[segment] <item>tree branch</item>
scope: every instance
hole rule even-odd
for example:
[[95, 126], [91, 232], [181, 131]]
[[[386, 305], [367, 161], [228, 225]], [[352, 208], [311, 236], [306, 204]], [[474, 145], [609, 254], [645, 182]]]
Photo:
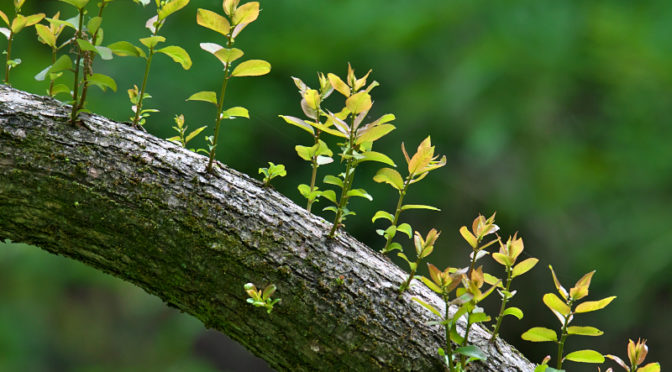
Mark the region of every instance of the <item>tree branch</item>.
[[[0, 238], [36, 245], [52, 253], [67, 256], [135, 284], [204, 322], [205, 326], [222, 331], [264, 359], [277, 370], [305, 371], [444, 370], [436, 349], [443, 344], [441, 327], [425, 325], [432, 315], [409, 299], [415, 295], [442, 310], [441, 300], [423, 285], [414, 285], [399, 301], [396, 292], [406, 274], [384, 257], [343, 232], [331, 240], [325, 237], [331, 225], [291, 202], [288, 198], [223, 165], [213, 176], [205, 172], [206, 158], [169, 142], [99, 116], [82, 114], [83, 126], [69, 125], [68, 108], [57, 101], [0, 86]], [[492, 346], [487, 343], [488, 333], [477, 327], [471, 340], [490, 355], [486, 364], [474, 363], [476, 371], [532, 371], [533, 365], [502, 340]], [[271, 314], [247, 304], [243, 286], [247, 281], [262, 286], [272, 282], [278, 286], [277, 297], [283, 298]], [[342, 285], [336, 279], [341, 275], [345, 276]]]

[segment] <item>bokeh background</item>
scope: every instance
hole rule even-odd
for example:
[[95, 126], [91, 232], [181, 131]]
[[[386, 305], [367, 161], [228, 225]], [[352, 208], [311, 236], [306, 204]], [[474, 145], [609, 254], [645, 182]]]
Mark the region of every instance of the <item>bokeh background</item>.
[[[533, 344], [520, 340], [520, 333], [532, 326], [557, 327], [557, 321], [541, 302], [542, 295], [554, 289], [547, 265], [552, 263], [566, 287], [586, 272], [597, 269], [591, 288], [591, 300], [617, 294], [618, 299], [603, 311], [578, 317], [575, 323], [605, 329], [605, 336], [569, 338], [567, 350], [590, 348], [624, 357], [628, 338], [648, 338], [650, 360], [672, 365], [669, 346], [672, 276], [672, 57], [672, 2], [666, 0], [593, 2], [520, 0], [501, 2], [475, 0], [368, 0], [262, 1], [262, 16], [242, 33], [236, 44], [249, 57], [270, 60], [274, 70], [266, 77], [237, 79], [231, 83], [226, 104], [249, 107], [251, 118], [226, 122], [220, 141], [219, 160], [256, 178], [258, 168], [268, 161], [286, 164], [289, 175], [275, 182], [276, 189], [303, 205], [295, 185], [309, 181], [309, 167], [294, 154], [294, 145], [311, 143], [308, 135], [278, 118], [278, 114], [302, 116], [298, 94], [289, 76], [296, 76], [315, 87], [317, 71], [344, 75], [349, 61], [360, 75], [373, 68], [372, 77], [382, 85], [374, 90], [372, 117], [394, 112], [398, 129], [375, 145], [377, 150], [388, 153], [402, 165], [401, 141], [413, 148], [430, 133], [439, 153], [447, 155], [448, 165], [411, 189], [407, 201], [437, 205], [443, 212], [408, 212], [402, 218], [424, 233], [433, 226], [443, 231], [432, 259], [438, 266], [465, 266], [469, 250], [456, 231], [479, 214], [496, 213], [504, 237], [517, 231], [525, 240], [526, 254], [542, 259], [538, 267], [513, 284], [520, 291], [511, 304], [526, 310], [524, 320], [507, 319], [503, 327], [504, 337], [536, 362], [555, 351], [552, 344]], [[129, 371], [142, 370], [193, 371], [255, 371], [264, 369], [264, 362], [249, 358], [240, 347], [135, 287], [68, 260], [25, 245], [0, 243], [0, 371]], [[198, 47], [199, 42], [222, 42], [217, 33], [195, 26], [196, 7], [221, 11], [220, 0], [197, 0], [170, 18], [162, 33], [170, 43], [184, 46], [195, 63], [189, 72], [159, 54], [152, 68], [145, 107], [159, 108], [146, 125], [147, 131], [164, 138], [172, 136], [173, 116], [182, 112], [191, 128], [212, 123], [213, 107], [203, 102], [184, 102], [189, 95], [200, 90], [219, 90], [221, 63]], [[96, 69], [117, 79], [118, 92], [90, 92], [89, 109], [122, 122], [131, 115], [126, 89], [140, 83], [143, 65], [140, 59], [114, 57], [113, 61], [98, 61]], [[382, 245], [369, 219], [377, 209], [392, 210], [396, 196], [391, 188], [370, 181], [378, 166], [362, 165], [357, 182], [374, 194], [374, 201], [352, 201], [358, 215], [348, 219], [348, 231], [374, 248]], [[37, 42], [32, 28], [17, 36], [12, 54], [24, 62], [13, 71], [13, 86], [43, 95], [47, 85], [32, 78], [49, 63], [49, 50]], [[143, 24], [153, 13], [153, 4], [144, 9], [128, 0], [117, 0], [106, 8], [104, 24], [106, 43], [149, 36]], [[51, 15], [61, 9], [66, 18], [75, 14], [64, 2], [28, 0], [23, 13], [39, 10]], [[569, 371], [595, 371], [594, 367], [568, 362]], [[343, 100], [336, 92], [325, 105], [337, 109]], [[3, 0], [0, 9], [9, 14], [12, 2]], [[485, 306], [496, 312], [495, 296]], [[498, 274], [498, 265], [487, 265], [487, 269]]]

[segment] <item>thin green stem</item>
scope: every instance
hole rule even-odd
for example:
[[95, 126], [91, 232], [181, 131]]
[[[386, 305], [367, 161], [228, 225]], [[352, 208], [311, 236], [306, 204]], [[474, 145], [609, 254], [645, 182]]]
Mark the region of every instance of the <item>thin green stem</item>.
[[[395, 212], [394, 219], [391, 226], [397, 226], [399, 218], [401, 211], [402, 203], [413, 176], [413, 174], [409, 174], [405, 181], [402, 189], [399, 193], [399, 197]], [[380, 252], [384, 254], [389, 252], [389, 247], [393, 239], [393, 235], [388, 235], [386, 239], [386, 243], [384, 247]]]
[[[508, 302], [509, 298], [508, 296], [504, 296], [501, 304], [499, 314], [497, 318], [496, 324], [491, 337], [490, 341], [491, 345], [495, 340], [501, 325], [503, 317], [503, 313], [506, 309], [506, 305]], [[509, 293], [510, 285], [512, 281], [512, 271], [510, 266], [506, 266], [507, 279], [504, 292], [505, 294]]]
[[75, 66], [74, 74], [73, 95], [73, 99], [71, 117], [70, 122], [75, 125], [79, 110], [79, 102], [78, 98], [79, 90], [79, 75], [81, 60], [83, 58], [82, 51], [78, 44], [76, 43], [76, 39], [80, 38], [83, 25], [83, 21], [84, 13], [83, 9], [79, 9], [79, 14], [78, 29], [75, 34], [75, 47], [77, 51], [77, 56]]
[[[89, 83], [89, 76], [91, 76], [93, 72], [92, 70], [92, 66], [95, 56], [92, 51], [87, 51], [83, 53], [86, 57], [87, 64], [84, 69], [83, 74], [82, 88], [82, 92], [78, 106], [78, 110], [83, 108], [85, 104], [88, 91]], [[96, 46], [97, 41], [97, 37], [101, 28], [100, 26], [92, 36], [91, 43]], [[100, 5], [98, 16], [102, 18], [103, 11], [108, 2], [102, 1]], [[81, 31], [81, 25], [80, 28]]]
[[[312, 170], [310, 186], [310, 194], [314, 193], [317, 174], [317, 169], [319, 165], [317, 163], [317, 156], [313, 156], [311, 160], [311, 164]], [[307, 203], [307, 207], [306, 208], [308, 212], [311, 212], [312, 205], [314, 201], [314, 199], [313, 198], [309, 198]], [[318, 135], [315, 135], [315, 145], [316, 147], [319, 143], [319, 139]]]
[[[558, 343], [557, 365], [556, 369], [562, 369], [564, 344], [568, 335], [567, 331], [567, 327], [569, 323], [569, 320], [572, 315], [571, 313], [565, 317], [565, 320], [561, 329], [561, 337]], [[572, 305], [571, 301], [568, 304], [571, 310]]]
[[[146, 66], [142, 83], [141, 88], [136, 106], [135, 115], [133, 120], [133, 124], [136, 128], [140, 119], [141, 110], [143, 105], [144, 95], [152, 61], [154, 53], [154, 48], [153, 46], [149, 48], [149, 54], [146, 62]], [[158, 32], [159, 26], [157, 23], [154, 28], [154, 33], [153, 31], [152, 36], [156, 36]]]
[[343, 210], [346, 206], [349, 198], [347, 194], [353, 184], [355, 170], [357, 163], [353, 155], [355, 142], [355, 135], [354, 124], [355, 116], [353, 113], [351, 119], [350, 133], [348, 141], [348, 147], [343, 155], [346, 159], [347, 164], [346, 167], [345, 178], [337, 209], [336, 216], [329, 234], [329, 238], [333, 238], [337, 229], [340, 225], [342, 220]]
[[12, 48], [12, 43], [14, 34], [13, 31], [10, 31], [10, 35], [8, 39], [8, 45], [6, 53], [6, 60], [5, 77], [5, 81], [4, 79], [5, 84], [11, 86], [10, 81], [9, 83], [10, 77], [10, 69], [11, 71], [10, 64]]
[[445, 337], [446, 347], [445, 351], [448, 361], [449, 367], [449, 371], [452, 372], [454, 371], [453, 354], [452, 345], [450, 337], [450, 326], [447, 321], [450, 317], [449, 310], [449, 306], [450, 308], [448, 297], [447, 295], [443, 295], [445, 306], [445, 318], [446, 322], [445, 329]]
[[[206, 169], [209, 173], [213, 173], [213, 165], [216, 152], [216, 148], [218, 140], [220, 127], [222, 118], [223, 106], [224, 100], [229, 79], [231, 78], [230, 71], [230, 62], [226, 67], [225, 74], [220, 93], [217, 109], [217, 116], [215, 122], [214, 138], [213, 140], [212, 147], [209, 154], [209, 161]], [[230, 48], [233, 44], [233, 43], [229, 34], [227, 43], [227, 47]]]

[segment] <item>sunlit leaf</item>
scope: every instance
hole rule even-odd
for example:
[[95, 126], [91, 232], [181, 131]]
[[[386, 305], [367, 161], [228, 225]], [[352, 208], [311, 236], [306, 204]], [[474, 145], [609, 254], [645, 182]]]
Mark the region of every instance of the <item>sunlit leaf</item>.
[[235, 48], [222, 48], [214, 52], [214, 55], [224, 63], [228, 65], [230, 63], [236, 60], [244, 55], [243, 51], [239, 49]]
[[578, 305], [575, 309], [575, 313], [584, 313], [599, 310], [605, 307], [611, 303], [617, 296], [612, 296], [596, 301], [586, 301]]
[[514, 316], [520, 320], [523, 318], [523, 314], [522, 310], [516, 307], [508, 307], [502, 314], [502, 316], [510, 315]]
[[550, 309], [559, 313], [565, 317], [571, 313], [571, 310], [569, 306], [553, 293], [548, 293], [543, 296], [543, 301], [546, 306]]
[[152, 36], [148, 37], [139, 39], [140, 42], [148, 48], [154, 48], [157, 44], [161, 42], [165, 42], [165, 37], [161, 36]]
[[475, 249], [478, 245], [478, 241], [476, 237], [470, 232], [466, 226], [462, 226], [459, 231], [463, 238], [468, 242], [471, 247]]
[[189, 0], [172, 0], [165, 4], [158, 12], [158, 20], [162, 20], [166, 18], [170, 15], [179, 10], [185, 7], [189, 2]]
[[339, 178], [332, 175], [326, 175], [323, 180], [324, 183], [334, 185], [340, 187], [338, 188], [343, 188], [343, 181]]
[[605, 359], [603, 355], [596, 351], [587, 349], [588, 350], [581, 350], [572, 352], [566, 355], [564, 359], [576, 362], [589, 363], [594, 363], [599, 364], [604, 363]]
[[292, 116], [278, 115], [289, 124], [294, 125], [310, 133], [311, 135], [314, 134], [314, 130], [312, 126], [303, 120]]
[[439, 311], [432, 305], [427, 303], [419, 298], [413, 296], [412, 300], [415, 301], [441, 319], [443, 319], [443, 317]]
[[97, 86], [104, 91], [108, 88], [114, 91], [118, 89], [115, 81], [111, 77], [98, 73], [94, 73], [87, 78], [90, 84]]
[[260, 76], [269, 73], [271, 69], [271, 65], [267, 61], [261, 60], [249, 60], [241, 63], [235, 67], [231, 75], [232, 76], [240, 77], [247, 76]]
[[216, 93], [212, 91], [201, 91], [190, 96], [187, 100], [188, 101], [202, 101], [211, 103], [215, 105], [218, 105]]
[[567, 300], [568, 296], [568, 292], [566, 290], [560, 283], [551, 265], [549, 265], [549, 268], [552, 274], [553, 280], [556, 288], [563, 298], [563, 299]]
[[349, 97], [346, 101], [346, 107], [354, 114], [358, 114], [364, 111], [368, 111], [372, 106], [371, 96], [365, 92], [359, 92]]
[[413, 231], [411, 227], [408, 223], [404, 223], [398, 226], [397, 226], [396, 230], [401, 232], [407, 235], [409, 239], [411, 239], [413, 234]]
[[49, 46], [53, 48], [57, 47], [56, 46], [56, 38], [54, 34], [53, 34], [48, 26], [41, 24], [36, 24], [35, 27], [37, 33], [40, 39], [39, 40]]
[[603, 334], [604, 332], [594, 327], [588, 326], [570, 326], [568, 327], [567, 328], [567, 333], [570, 334], [576, 335], [593, 336], [599, 336]]
[[228, 109], [222, 112], [221, 116], [223, 119], [227, 119], [237, 117], [242, 117], [250, 119], [249, 118], [249, 113], [247, 109], [243, 107], [239, 106], [235, 106]]
[[2, 19], [7, 26], [10, 26], [10, 22], [9, 19], [5, 13], [0, 10], [0, 19]]
[[374, 198], [363, 189], [350, 189], [346, 194], [347, 197], [361, 197], [372, 201], [373, 199]]
[[237, 8], [234, 13], [232, 17], [232, 22], [234, 25], [243, 24], [243, 23], [248, 24], [254, 21], [258, 18], [259, 12], [259, 2], [249, 2]]
[[381, 183], [385, 182], [389, 184], [399, 191], [403, 190], [404, 184], [403, 178], [401, 176], [398, 171], [390, 168], [381, 168], [372, 179], [376, 182]]
[[574, 287], [570, 288], [569, 294], [572, 299], [577, 300], [583, 298], [587, 296], [589, 292], [589, 288], [592, 277], [596, 271], [594, 270], [586, 274], [580, 279], [577, 282]]
[[206, 9], [199, 8], [197, 11], [197, 23], [202, 26], [217, 32], [225, 36], [229, 33], [230, 29], [230, 25], [228, 20], [224, 17], [216, 13]]
[[514, 266], [512, 272], [512, 278], [519, 276], [524, 274], [530, 270], [537, 264], [539, 260], [535, 258], [529, 258], [522, 261]]
[[373, 151], [367, 151], [363, 153], [362, 152], [360, 161], [373, 161], [383, 163], [392, 166], [396, 166], [396, 164], [386, 155], [385, 154]]
[[344, 82], [336, 75], [330, 72], [327, 76], [330, 83], [335, 90], [342, 94], [346, 97], [350, 97], [351, 90], [349, 86]]
[[637, 371], [640, 372], [660, 372], [661, 370], [660, 363], [656, 362], [652, 363], [649, 363], [646, 365], [642, 367], [638, 367]]
[[390, 222], [394, 222], [394, 217], [391, 213], [384, 211], [377, 211], [374, 215], [372, 219], [372, 222], [374, 222], [379, 219], [383, 218], [389, 220]]
[[140, 57], [147, 58], [143, 50], [128, 42], [124, 41], [119, 41], [108, 45], [108, 48], [115, 54], [119, 56], [129, 56]]
[[542, 327], [533, 327], [521, 335], [521, 339], [533, 342], [540, 342], [557, 341], [557, 336], [556, 332], [550, 329]]
[[167, 46], [156, 51], [162, 53], [172, 58], [174, 62], [179, 63], [184, 70], [189, 70], [192, 65], [192, 61], [188, 53], [182, 48], [178, 46]]
[[199, 128], [198, 128], [193, 131], [188, 135], [185, 138], [185, 143], [189, 142], [204, 130], [208, 127], [207, 126], [203, 126]]
[[371, 127], [366, 127], [359, 131], [357, 135], [356, 144], [361, 144], [367, 142], [372, 142], [377, 140], [384, 136], [396, 128], [393, 124], [384, 124]]

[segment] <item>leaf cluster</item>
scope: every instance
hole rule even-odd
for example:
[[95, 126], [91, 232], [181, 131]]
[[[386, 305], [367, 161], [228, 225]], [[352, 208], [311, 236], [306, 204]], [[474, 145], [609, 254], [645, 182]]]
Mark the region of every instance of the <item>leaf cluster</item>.
[[265, 308], [269, 315], [272, 311], [275, 304], [281, 301], [281, 299], [272, 299], [271, 296], [275, 293], [277, 288], [274, 284], [270, 284], [266, 286], [263, 290], [258, 290], [256, 286], [252, 283], [248, 283], [244, 285], [244, 289], [248, 296], [247, 302], [256, 307], [260, 307]]

